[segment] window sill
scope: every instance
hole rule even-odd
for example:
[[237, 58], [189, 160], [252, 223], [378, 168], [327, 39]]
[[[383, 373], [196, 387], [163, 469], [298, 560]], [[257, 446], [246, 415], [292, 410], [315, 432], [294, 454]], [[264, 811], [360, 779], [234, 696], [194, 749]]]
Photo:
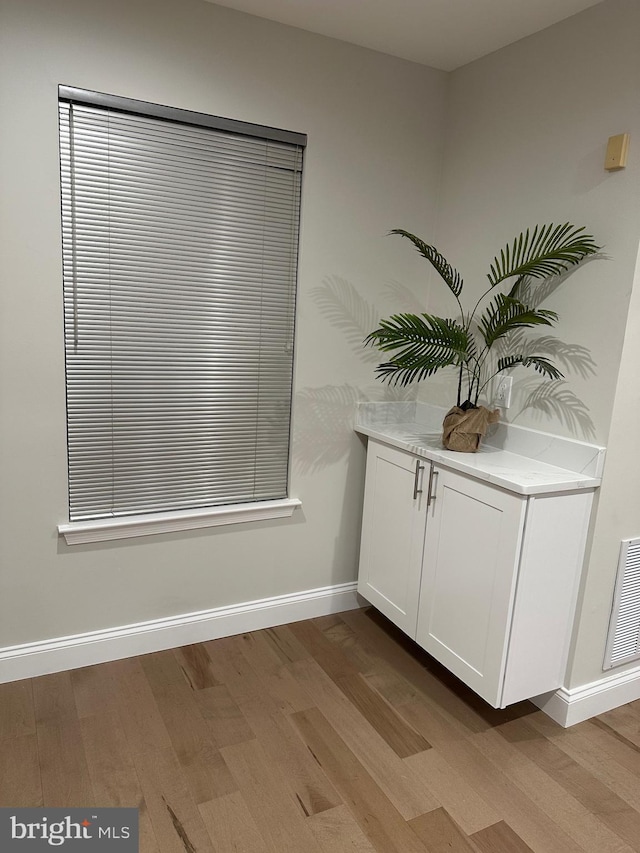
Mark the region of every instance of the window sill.
[[296, 508], [302, 505], [300, 499], [284, 499], [222, 506], [212, 508], [159, 513], [59, 524], [58, 533], [64, 536], [68, 545], [105, 541], [186, 530], [279, 518], [290, 517]]

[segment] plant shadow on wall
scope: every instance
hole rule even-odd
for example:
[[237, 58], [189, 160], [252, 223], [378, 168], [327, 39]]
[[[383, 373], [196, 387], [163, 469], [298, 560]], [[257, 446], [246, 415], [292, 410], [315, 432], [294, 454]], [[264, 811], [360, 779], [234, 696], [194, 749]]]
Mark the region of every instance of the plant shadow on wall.
[[[546, 419], [555, 418], [573, 433], [591, 441], [597, 436], [587, 405], [568, 387], [564, 378], [545, 382], [530, 378], [519, 382], [518, 389], [519, 404], [512, 409], [510, 421], [514, 423], [527, 411], [539, 420], [542, 428]], [[504, 342], [497, 352], [501, 358], [519, 352], [528, 357], [535, 352], [542, 354], [558, 365], [564, 374], [572, 374], [586, 380], [596, 375], [596, 365], [588, 349], [582, 345], [567, 343], [549, 334], [529, 338], [525, 330], [520, 329], [513, 333], [509, 341]], [[576, 271], [572, 268], [562, 275], [542, 282], [535, 288], [528, 286], [522, 290], [522, 300], [536, 309]], [[594, 254], [584, 260], [583, 265], [602, 257]]]
[[[414, 401], [418, 388], [372, 385], [363, 387], [348, 384], [327, 386], [302, 388], [296, 393], [293, 444], [293, 461], [297, 471], [304, 474], [320, 470], [345, 458], [351, 449], [354, 438], [353, 429], [356, 403], [366, 401]], [[328, 276], [312, 291], [312, 297], [323, 317], [344, 335], [344, 339], [359, 361], [373, 366], [379, 359], [374, 351], [362, 347], [363, 341], [373, 325], [379, 322], [382, 312], [359, 293], [353, 284], [338, 276]], [[387, 297], [409, 310], [421, 310], [421, 306], [413, 293], [398, 282], [387, 285]]]
[[565, 376], [551, 359], [551, 355], [584, 374], [595, 369], [587, 350], [566, 344], [553, 337], [524, 338], [523, 330], [555, 325], [559, 315], [539, 306], [571, 270], [599, 253], [600, 248], [583, 228], [567, 223], [561, 225], [538, 225], [521, 233], [493, 258], [484, 288], [470, 310], [466, 310], [461, 300], [464, 282], [458, 271], [432, 246], [404, 229], [395, 229], [390, 233], [408, 239], [437, 272], [455, 300], [458, 311], [452, 319], [428, 314], [399, 313], [381, 321], [378, 328], [368, 334], [366, 340], [389, 358], [377, 367], [378, 378], [395, 385], [405, 386], [432, 376], [443, 369], [454, 367], [458, 374], [456, 403], [444, 417], [442, 441], [447, 450], [475, 453], [490, 423], [498, 421], [499, 412], [489, 410], [479, 402], [481, 397], [486, 398], [494, 378], [517, 367], [531, 368], [553, 383], [543, 395], [535, 388], [529, 396], [527, 407], [562, 413], [564, 422], [582, 432], [594, 429], [585, 405], [568, 389], [558, 385]]

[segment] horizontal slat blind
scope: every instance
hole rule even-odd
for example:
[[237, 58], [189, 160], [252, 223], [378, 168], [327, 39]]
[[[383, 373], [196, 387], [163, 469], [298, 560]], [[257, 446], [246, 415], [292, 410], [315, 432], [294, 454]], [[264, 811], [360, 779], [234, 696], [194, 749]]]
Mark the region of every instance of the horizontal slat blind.
[[286, 497], [287, 490], [294, 319], [302, 147], [92, 106], [60, 102], [65, 337], [66, 347], [70, 520], [79, 520]]

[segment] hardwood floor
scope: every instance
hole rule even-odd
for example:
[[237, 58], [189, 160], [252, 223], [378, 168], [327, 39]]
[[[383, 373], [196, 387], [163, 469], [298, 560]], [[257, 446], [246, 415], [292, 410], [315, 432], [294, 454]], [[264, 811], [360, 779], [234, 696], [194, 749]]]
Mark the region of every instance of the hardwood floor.
[[142, 853], [396, 853], [627, 853], [640, 850], [640, 701], [564, 730], [527, 702], [501, 712], [488, 707], [374, 611], [356, 611], [36, 679], [0, 685], [0, 806], [131, 806], [140, 808], [140, 849]]

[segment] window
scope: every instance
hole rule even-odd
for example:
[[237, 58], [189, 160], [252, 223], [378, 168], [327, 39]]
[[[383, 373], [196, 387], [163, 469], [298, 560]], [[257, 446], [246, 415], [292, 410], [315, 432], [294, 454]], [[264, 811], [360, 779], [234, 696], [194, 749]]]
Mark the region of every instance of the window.
[[69, 88], [60, 86], [60, 120], [65, 334], [70, 522], [75, 522], [281, 499], [287, 497], [296, 272], [304, 135]]

